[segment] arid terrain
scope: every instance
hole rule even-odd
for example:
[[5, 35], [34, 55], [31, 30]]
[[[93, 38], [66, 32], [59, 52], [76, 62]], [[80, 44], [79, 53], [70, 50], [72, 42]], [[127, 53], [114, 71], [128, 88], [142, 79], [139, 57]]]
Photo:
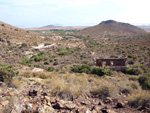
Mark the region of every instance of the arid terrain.
[[[113, 20], [107, 20], [109, 21], [104, 21], [95, 26], [84, 28], [86, 27], [64, 27], [48, 25], [48, 26], [37, 28], [22, 29], [0, 22], [0, 97], [0, 113], [150, 113], [150, 38], [150, 33], [142, 29], [127, 23], [118, 22]], [[124, 70], [116, 71], [112, 71], [110, 66], [99, 67], [95, 65], [95, 59], [99, 58], [104, 59], [117, 59], [122, 58], [126, 59], [126, 65]]]

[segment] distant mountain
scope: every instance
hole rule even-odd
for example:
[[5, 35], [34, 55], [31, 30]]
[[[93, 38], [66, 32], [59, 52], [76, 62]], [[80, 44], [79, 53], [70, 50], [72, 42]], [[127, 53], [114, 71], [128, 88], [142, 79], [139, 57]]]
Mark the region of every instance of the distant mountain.
[[150, 25], [138, 25], [140, 26], [136, 26], [138, 27], [145, 30], [145, 31], [150, 32]]
[[145, 34], [146, 32], [142, 29], [135, 26], [131, 25], [127, 23], [118, 22], [113, 20], [106, 20], [108, 21], [104, 21], [99, 24], [95, 26], [86, 28], [76, 33], [79, 35], [90, 36], [97, 36], [105, 34], [114, 35], [132, 35], [141, 34]]
[[59, 26], [51, 25], [47, 25], [39, 28], [27, 28], [30, 30], [44, 30], [57, 29], [71, 30], [77, 29], [75, 30], [81, 30], [87, 27], [88, 26]]
[[49, 25], [47, 25], [40, 28], [59, 28], [63, 26], [61, 26]]

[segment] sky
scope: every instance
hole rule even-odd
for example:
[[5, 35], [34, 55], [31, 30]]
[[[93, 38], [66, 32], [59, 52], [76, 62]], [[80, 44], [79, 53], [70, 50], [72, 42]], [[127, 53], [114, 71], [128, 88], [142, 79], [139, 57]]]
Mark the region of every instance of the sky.
[[143, 25], [150, 24], [150, 13], [149, 15], [150, 8], [149, 3], [150, 5], [150, 0], [0, 0], [0, 21], [16, 26], [22, 28], [37, 27], [41, 27], [47, 25], [51, 25], [72, 26], [92, 26], [98, 24], [103, 21], [108, 20], [116, 20], [116, 21], [128, 23], [136, 25]]

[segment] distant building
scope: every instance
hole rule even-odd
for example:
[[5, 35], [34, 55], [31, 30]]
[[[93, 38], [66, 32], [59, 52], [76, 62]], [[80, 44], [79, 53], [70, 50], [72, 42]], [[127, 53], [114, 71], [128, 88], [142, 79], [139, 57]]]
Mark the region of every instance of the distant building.
[[126, 65], [126, 60], [128, 59], [124, 58], [110, 58], [106, 59], [100, 58], [95, 60], [97, 61], [95, 62], [96, 66], [97, 66], [101, 67], [110, 66], [110, 68], [111, 70], [120, 71], [125, 69]]

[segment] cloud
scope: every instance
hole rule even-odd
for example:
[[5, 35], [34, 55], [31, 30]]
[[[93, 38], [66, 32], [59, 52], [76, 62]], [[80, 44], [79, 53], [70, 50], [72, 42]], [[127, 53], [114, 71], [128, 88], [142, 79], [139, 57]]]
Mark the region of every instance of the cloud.
[[149, 16], [150, 6], [149, 8], [150, 1], [148, 0], [127, 0], [123, 1], [119, 0], [115, 0], [115, 2], [119, 3], [122, 8], [124, 9], [122, 13], [123, 14], [118, 15], [117, 19], [121, 21], [130, 22], [130, 23], [139, 24], [150, 23], [150, 14]]

